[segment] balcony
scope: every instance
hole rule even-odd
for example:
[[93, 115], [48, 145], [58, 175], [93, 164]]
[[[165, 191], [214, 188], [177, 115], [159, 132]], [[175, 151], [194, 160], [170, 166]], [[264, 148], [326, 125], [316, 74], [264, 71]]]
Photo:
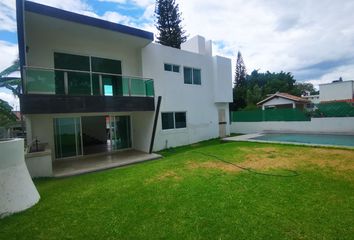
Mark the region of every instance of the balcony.
[[36, 67], [24, 67], [24, 94], [20, 96], [21, 110], [24, 114], [53, 113], [103, 112], [138, 111], [154, 111], [154, 81], [146, 78], [99, 72], [71, 70], [67, 69], [52, 69]]

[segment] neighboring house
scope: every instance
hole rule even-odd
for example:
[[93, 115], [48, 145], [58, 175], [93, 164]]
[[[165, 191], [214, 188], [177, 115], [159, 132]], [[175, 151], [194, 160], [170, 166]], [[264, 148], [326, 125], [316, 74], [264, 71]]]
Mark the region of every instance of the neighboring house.
[[348, 102], [354, 102], [354, 80], [343, 81], [341, 80], [337, 80], [330, 83], [325, 84], [321, 84], [319, 85], [320, 97], [320, 102], [331, 102], [335, 101]]
[[302, 98], [307, 100], [311, 102], [312, 104], [316, 104], [320, 103], [320, 95], [318, 94], [314, 95], [305, 95], [301, 96]]
[[320, 98], [319, 94], [315, 95], [302, 95], [301, 97], [304, 99], [308, 100], [310, 102], [306, 104], [305, 108], [310, 111], [316, 110], [317, 109], [316, 105], [320, 103], [319, 97]]
[[261, 106], [263, 111], [264, 110], [268, 108], [294, 108], [304, 109], [310, 102], [309, 100], [299, 97], [286, 93], [276, 92], [278, 93], [273, 94], [265, 99], [257, 103], [257, 106]]
[[[228, 105], [232, 100], [232, 80], [231, 59], [212, 55], [212, 43], [199, 36], [194, 37], [177, 49], [153, 43], [153, 33], [27, 1], [17, 0], [17, 13], [20, 60], [22, 71], [24, 92], [20, 97], [21, 111], [26, 117], [27, 142], [30, 143], [37, 139], [42, 143], [47, 143], [52, 151], [52, 159], [56, 160], [96, 153], [133, 149], [145, 152], [189, 144], [208, 139], [229, 135], [229, 110]], [[160, 110], [158, 100], [161, 95]]]

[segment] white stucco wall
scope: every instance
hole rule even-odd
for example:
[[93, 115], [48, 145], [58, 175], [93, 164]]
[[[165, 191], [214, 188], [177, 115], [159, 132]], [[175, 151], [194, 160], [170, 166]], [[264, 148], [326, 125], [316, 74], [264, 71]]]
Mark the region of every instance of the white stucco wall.
[[279, 97], [274, 97], [274, 98], [268, 101], [261, 105], [266, 106], [275, 106], [279, 105], [292, 104], [294, 103], [294, 101], [287, 99]]
[[26, 130], [32, 133], [27, 136], [27, 142], [29, 143], [33, 141], [37, 138], [41, 143], [48, 143], [48, 147], [51, 151], [52, 160], [54, 161], [55, 157], [54, 127], [53, 122], [54, 118], [72, 117], [91, 116], [108, 116], [106, 115], [115, 116], [125, 116], [127, 115], [131, 117], [131, 128], [132, 146], [133, 148], [141, 151], [148, 152], [151, 137], [152, 129], [153, 124], [154, 112], [151, 111], [147, 112], [118, 112], [96, 113], [81, 113], [59, 114], [36, 114], [26, 115], [26, 121], [30, 122], [30, 124], [25, 125], [29, 128]]
[[39, 201], [40, 197], [36, 188], [33, 183], [26, 166], [24, 158], [24, 139], [11, 139], [13, 140], [0, 141], [0, 212], [0, 218], [16, 212], [22, 211], [34, 205]]
[[[155, 91], [155, 96], [162, 96], [162, 100], [160, 112], [174, 112], [183, 111], [187, 112], [187, 128], [183, 129], [178, 129], [162, 130], [161, 113], [159, 114], [159, 118], [157, 126], [154, 150], [159, 150], [164, 148], [185, 145], [219, 136], [218, 108], [223, 107], [228, 115], [228, 103], [220, 103], [219, 105], [215, 103], [214, 87], [215, 75], [213, 66], [214, 62], [213, 57], [189, 52], [155, 44], [150, 44], [142, 49], [142, 69], [144, 77], [150, 77], [154, 79]], [[184, 84], [183, 66], [201, 69], [201, 85]], [[164, 71], [164, 63], [170, 63], [180, 65], [180, 73]], [[231, 77], [229, 80], [231, 85]]]
[[214, 56], [213, 58], [214, 84], [214, 98], [215, 102], [233, 102], [232, 81], [232, 72], [231, 59], [219, 56]]
[[132, 120], [132, 132], [133, 148], [144, 152], [148, 152], [149, 150], [150, 145], [153, 126], [153, 124], [155, 112], [134, 112], [131, 114]]
[[46, 151], [38, 152], [28, 153], [25, 155], [25, 159], [26, 165], [31, 177], [33, 178], [40, 177], [49, 177], [53, 176], [53, 170], [52, 161], [51, 150], [49, 149], [44, 150]]
[[320, 133], [333, 133], [354, 134], [354, 117], [342, 117], [340, 118], [312, 118], [311, 121], [292, 121], [282, 122], [278, 121], [274, 122], [269, 121], [265, 122], [233, 122], [231, 125], [231, 133], [256, 133], [266, 131], [292, 132]]
[[353, 99], [354, 97], [354, 81], [345, 81], [341, 82], [338, 82], [325, 84], [321, 84], [319, 85], [320, 97], [320, 101], [331, 101], [336, 100]]
[[133, 37], [115, 32], [88, 26], [80, 24], [43, 16], [33, 13], [26, 12], [26, 45], [28, 46], [27, 61], [27, 66], [32, 66], [50, 68], [54, 68], [54, 52], [60, 52], [88, 56], [92, 56], [120, 60], [122, 65], [122, 74], [130, 76], [141, 76], [141, 48], [150, 42], [147, 40], [137, 40]]
[[[26, 45], [28, 46], [27, 65], [50, 68], [54, 68], [54, 52], [59, 52], [121, 60], [123, 75], [141, 76], [154, 79], [155, 93], [155, 101], [159, 95], [163, 97], [157, 127], [154, 150], [188, 144], [212, 138], [219, 137], [219, 128], [218, 109], [225, 109], [226, 115], [225, 119], [229, 121], [228, 112], [228, 102], [232, 102], [232, 81], [231, 60], [223, 57], [212, 57], [211, 43], [200, 36], [195, 37], [185, 45], [187, 51], [159, 45], [152, 43], [145, 39], [141, 40], [119, 33], [48, 17], [26, 12]], [[77, 116], [90, 115], [91, 114], [70, 114], [28, 115], [28, 139], [30, 143], [36, 137], [42, 142], [47, 142], [52, 151], [53, 160], [55, 151], [54, 146], [53, 118], [60, 116]], [[150, 143], [154, 112], [137, 112], [132, 114], [132, 131], [133, 147], [140, 150], [147, 151]], [[187, 111], [187, 129], [161, 130], [161, 112], [168, 111]], [[190, 85], [184, 84], [183, 71], [183, 66], [201, 69], [201, 85]], [[164, 71], [164, 63], [170, 63], [180, 65], [180, 72], [178, 73]], [[111, 113], [92, 113], [91, 115], [107, 115]], [[227, 125], [226, 134], [229, 134], [229, 125]]]

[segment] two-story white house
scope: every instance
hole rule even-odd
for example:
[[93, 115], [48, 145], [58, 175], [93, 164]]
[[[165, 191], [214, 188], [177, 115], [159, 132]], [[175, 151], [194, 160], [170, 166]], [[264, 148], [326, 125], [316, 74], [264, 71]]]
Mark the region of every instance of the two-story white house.
[[177, 49], [154, 43], [153, 33], [138, 29], [70, 12], [28, 1], [17, 0], [17, 19], [19, 51], [23, 85], [23, 92], [20, 98], [21, 112], [25, 115], [28, 145], [36, 140], [49, 146], [52, 162], [74, 159], [93, 154], [102, 153], [109, 154], [131, 149], [149, 153], [166, 148], [185, 145], [212, 138], [223, 137], [229, 134], [229, 112], [228, 105], [232, 100], [232, 80], [231, 59], [212, 55], [212, 43], [199, 36], [192, 38]]
[[320, 102], [325, 102], [342, 101], [353, 102], [354, 100], [354, 80], [340, 81], [337, 80], [330, 83], [322, 84], [319, 85], [320, 96], [319, 97]]

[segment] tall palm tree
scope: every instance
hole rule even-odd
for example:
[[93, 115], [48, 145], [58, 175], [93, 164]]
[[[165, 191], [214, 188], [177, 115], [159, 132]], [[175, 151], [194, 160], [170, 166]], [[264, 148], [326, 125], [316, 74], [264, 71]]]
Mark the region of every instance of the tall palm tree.
[[0, 73], [0, 88], [3, 87], [4, 87], [12, 91], [12, 92], [15, 96], [19, 96], [19, 95], [21, 91], [21, 78], [15, 77], [9, 77], [10, 74], [20, 70], [20, 68], [19, 59], [16, 59], [11, 66], [8, 67]]
[[[18, 59], [13, 62], [13, 64], [1, 72], [0, 73], [0, 88], [4, 87], [10, 90], [11, 90], [14, 95], [14, 96], [18, 97], [21, 92], [21, 78], [15, 77], [9, 77], [10, 74], [14, 72], [19, 71], [20, 68], [19, 59]], [[0, 99], [0, 127], [7, 127], [16, 121], [16, 116], [12, 111], [12, 107], [5, 101]], [[21, 116], [21, 122], [22, 126], [24, 125], [22, 119], [22, 114]]]

